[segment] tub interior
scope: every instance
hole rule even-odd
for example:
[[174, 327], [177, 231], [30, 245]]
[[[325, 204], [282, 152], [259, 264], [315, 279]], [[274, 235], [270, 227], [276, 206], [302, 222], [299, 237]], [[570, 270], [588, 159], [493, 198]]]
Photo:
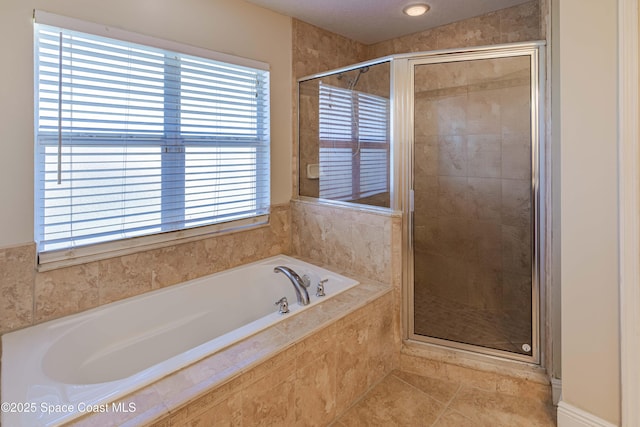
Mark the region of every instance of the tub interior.
[[[356, 285], [357, 281], [296, 259], [281, 255], [96, 308], [89, 311], [35, 326], [3, 336], [2, 384], [3, 400], [38, 402], [57, 404], [84, 402], [94, 404], [113, 400], [200, 359], [223, 349], [284, 319], [289, 318]], [[304, 307], [297, 305], [294, 287], [285, 275], [274, 273], [273, 268], [278, 265], [289, 266], [301, 276], [306, 274], [312, 280], [308, 291], [312, 303]], [[291, 312], [285, 315], [279, 314], [275, 302], [283, 296], [287, 296]], [[326, 297], [315, 297], [315, 285], [322, 279], [329, 279], [325, 284]]]

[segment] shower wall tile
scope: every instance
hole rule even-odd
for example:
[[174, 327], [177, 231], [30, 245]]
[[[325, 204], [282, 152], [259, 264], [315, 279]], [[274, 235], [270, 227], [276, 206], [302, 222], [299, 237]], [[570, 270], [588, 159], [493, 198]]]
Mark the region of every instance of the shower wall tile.
[[365, 59], [365, 45], [294, 18], [292, 22], [293, 55], [294, 79], [359, 62]]
[[442, 216], [437, 219], [438, 223], [438, 229], [439, 241], [437, 254], [443, 256], [465, 261], [468, 257], [469, 247], [469, 222], [467, 218], [461, 217]]
[[437, 101], [417, 96], [415, 103], [415, 124], [416, 134], [422, 137], [426, 137], [438, 135], [438, 124], [439, 120], [438, 115], [438, 108]]
[[464, 95], [449, 96], [437, 100], [437, 105], [438, 135], [461, 135], [465, 134], [466, 127], [468, 103], [466, 94]]
[[416, 135], [414, 143], [414, 167], [418, 176], [438, 176], [438, 140], [437, 136], [430, 136]]
[[375, 58], [396, 53], [427, 51], [438, 49], [455, 48], [512, 42], [538, 40], [544, 38], [541, 34], [541, 23], [539, 5], [538, 0], [534, 0], [523, 4], [489, 13], [485, 15], [456, 22], [431, 29], [367, 46], [367, 58]]
[[498, 13], [493, 12], [484, 15], [457, 22], [437, 28], [436, 30], [437, 48], [442, 49], [470, 46], [490, 45], [499, 43], [500, 39], [500, 24], [501, 18]]
[[468, 166], [468, 176], [482, 178], [501, 178], [502, 156], [502, 145], [499, 135], [492, 135], [467, 135], [467, 142]]
[[466, 133], [469, 135], [486, 134], [499, 134], [501, 130], [501, 94], [501, 90], [470, 90], [466, 99], [467, 105], [467, 114]]
[[35, 266], [35, 244], [0, 249], [0, 333], [30, 325], [34, 318], [34, 288]]
[[34, 244], [0, 249], [0, 292], [2, 303], [0, 307], [0, 334], [79, 312], [118, 300], [182, 282], [267, 257], [290, 252], [290, 210], [287, 204], [272, 207], [269, 225], [248, 230], [217, 235], [183, 244], [47, 271], [36, 272], [36, 250]]
[[[501, 130], [503, 134], [525, 133], [530, 134], [531, 127], [530, 116], [531, 103], [530, 96], [530, 90], [528, 85], [520, 85], [505, 89], [501, 91], [501, 103], [502, 111]], [[525, 117], [528, 119], [523, 119]]]
[[506, 304], [513, 310], [519, 313], [527, 313], [531, 311], [532, 280], [529, 274], [522, 275], [510, 272], [504, 272], [503, 277], [503, 298]]
[[531, 146], [531, 134], [527, 131], [528, 132], [512, 133], [502, 133], [502, 148], [515, 147], [525, 148], [529, 150]]
[[504, 309], [503, 292], [503, 273], [501, 267], [493, 268], [479, 263], [469, 264], [468, 271], [467, 286], [469, 293], [469, 305], [474, 308], [482, 310], [499, 310]]
[[467, 204], [466, 215], [472, 219], [483, 220], [488, 220], [499, 221], [501, 217], [502, 195], [502, 187], [500, 179], [490, 178], [467, 178], [468, 203]]
[[502, 228], [498, 221], [477, 221], [471, 220], [469, 223], [469, 245], [468, 260], [473, 263], [495, 269], [502, 267]]
[[529, 180], [524, 180], [502, 179], [502, 224], [512, 226], [529, 227], [531, 223], [531, 184]]
[[500, 26], [500, 43], [508, 43], [526, 40], [536, 40], [544, 38], [541, 31], [541, 21], [540, 6], [537, 1], [532, 1], [506, 9], [501, 13]]
[[531, 157], [531, 148], [526, 146], [518, 146], [508, 145], [504, 144], [502, 148], [502, 177], [504, 178], [516, 180], [527, 180], [531, 175], [531, 166], [532, 162]]
[[438, 176], [452, 176], [463, 177], [467, 176], [468, 159], [467, 154], [467, 138], [463, 135], [456, 135], [442, 134], [438, 139]]
[[421, 175], [416, 175], [414, 179], [414, 200], [415, 210], [421, 212], [422, 214], [415, 217], [415, 225], [424, 225], [425, 222], [431, 222], [431, 219], [438, 217], [438, 203], [437, 203], [439, 191], [439, 179], [437, 176]]
[[441, 176], [438, 180], [439, 187], [438, 198], [438, 215], [441, 217], [461, 217], [466, 216], [469, 207], [467, 197], [468, 190], [466, 177], [453, 177]]
[[531, 247], [530, 228], [502, 225], [502, 266], [505, 272], [515, 273], [523, 276], [531, 274], [532, 265], [531, 262]]

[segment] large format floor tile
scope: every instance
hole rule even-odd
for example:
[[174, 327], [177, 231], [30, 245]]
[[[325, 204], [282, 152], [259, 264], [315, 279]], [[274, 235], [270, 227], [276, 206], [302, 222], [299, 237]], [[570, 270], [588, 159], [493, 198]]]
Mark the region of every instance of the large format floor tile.
[[467, 385], [400, 371], [394, 371], [374, 387], [358, 402], [353, 406], [335, 423], [334, 427], [370, 426], [445, 427], [556, 427], [554, 408], [545, 401], [478, 389]]

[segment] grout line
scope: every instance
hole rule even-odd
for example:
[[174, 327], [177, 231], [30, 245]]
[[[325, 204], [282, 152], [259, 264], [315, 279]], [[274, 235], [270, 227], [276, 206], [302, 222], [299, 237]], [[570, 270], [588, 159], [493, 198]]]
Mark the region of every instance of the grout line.
[[[450, 403], [451, 399], [445, 402], [432, 396], [431, 396], [416, 386], [395, 375], [393, 375], [395, 378], [407, 385], [423, 394], [429, 398], [433, 400], [446, 406]], [[455, 396], [462, 384], [458, 384], [458, 389], [457, 387], [456, 391], [453, 396]], [[426, 377], [435, 379], [439, 380], [439, 379], [422, 375], [414, 374], [422, 377]], [[439, 381], [443, 381], [445, 380], [441, 380]]]
[[336, 423], [336, 422], [340, 422], [340, 419], [367, 397], [370, 392], [378, 385], [387, 378], [393, 374], [390, 372], [382, 378], [371, 386], [355, 401], [340, 414], [335, 417], [331, 424], [332, 425]]
[[460, 392], [463, 387], [464, 386], [460, 383], [458, 388], [451, 398], [445, 405], [441, 412], [431, 425], [432, 427], [435, 426], [444, 415], [446, 413], [454, 399], [455, 399]]

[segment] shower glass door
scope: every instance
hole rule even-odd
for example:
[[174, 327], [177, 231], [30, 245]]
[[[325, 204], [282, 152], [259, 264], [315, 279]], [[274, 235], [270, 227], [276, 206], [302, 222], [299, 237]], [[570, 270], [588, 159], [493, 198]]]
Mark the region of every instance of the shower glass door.
[[536, 102], [532, 72], [533, 56], [529, 54], [504, 55], [500, 57], [435, 63], [433, 59], [413, 62], [414, 103], [413, 188], [414, 208], [412, 219], [413, 277], [412, 338], [424, 341], [498, 354], [528, 360], [536, 358], [537, 344], [537, 290], [535, 268], [535, 170], [537, 162], [532, 124], [537, 120], [533, 113]]

